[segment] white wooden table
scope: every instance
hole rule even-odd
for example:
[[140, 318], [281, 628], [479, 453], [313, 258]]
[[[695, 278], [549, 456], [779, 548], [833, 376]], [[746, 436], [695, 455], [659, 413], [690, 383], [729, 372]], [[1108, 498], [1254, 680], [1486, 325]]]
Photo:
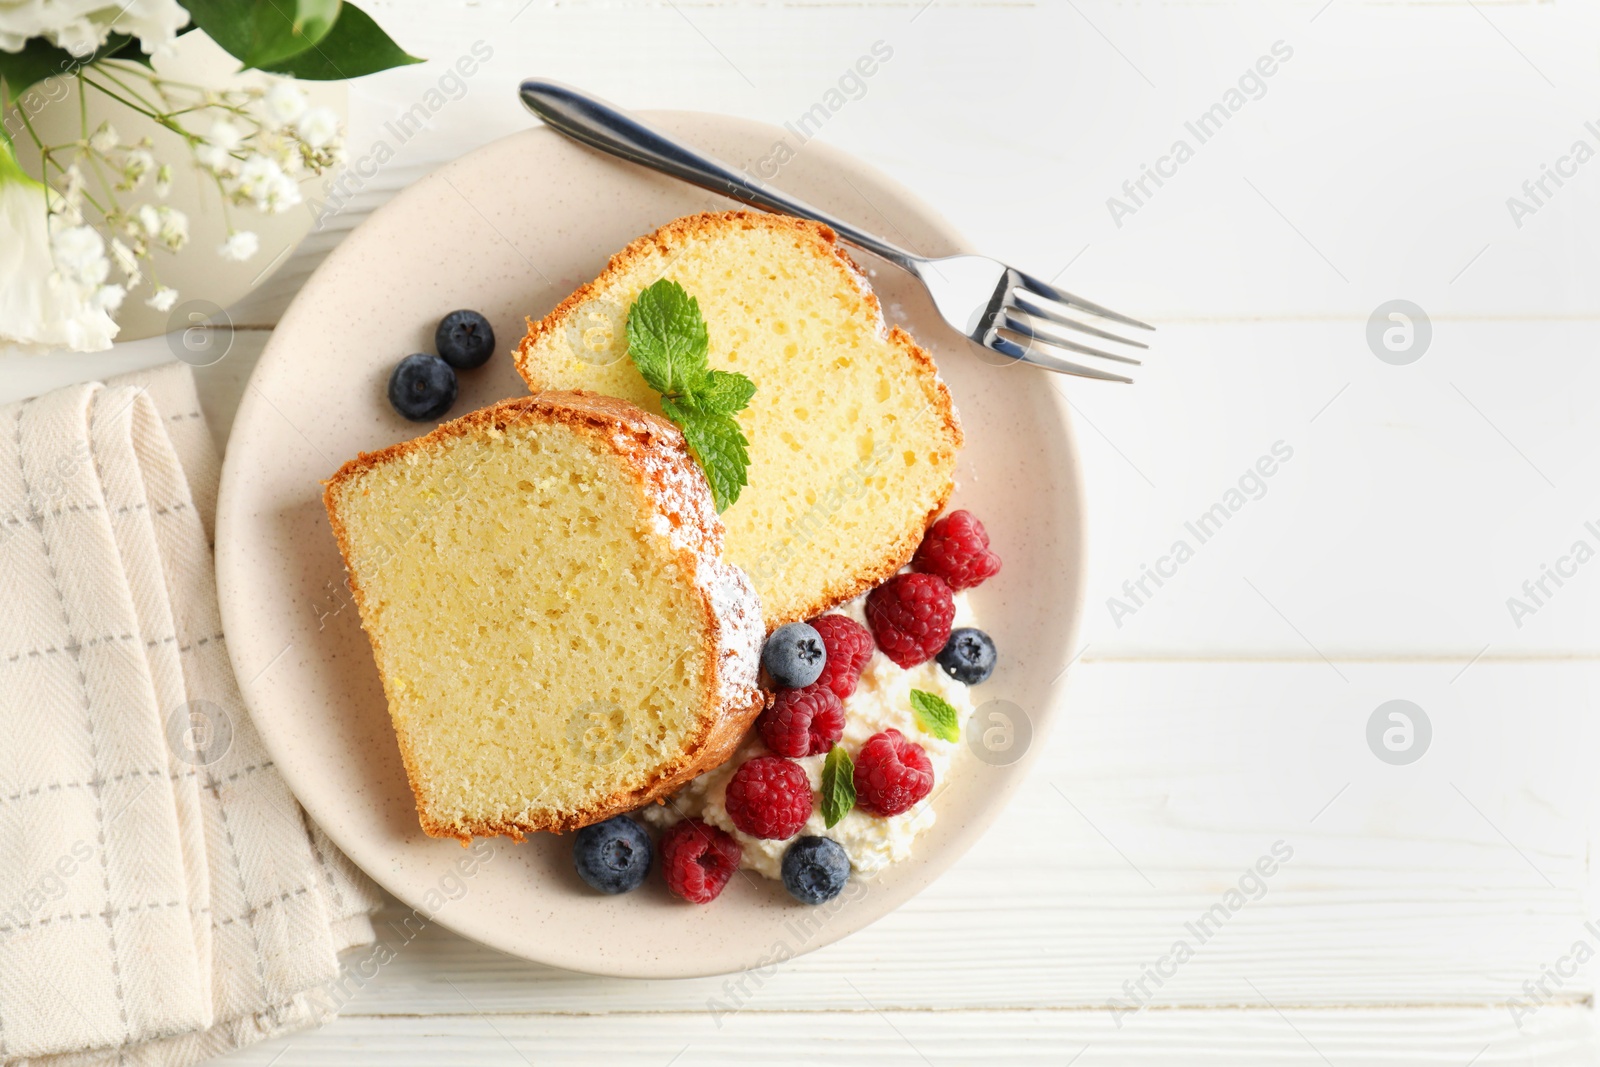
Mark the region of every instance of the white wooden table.
[[[395, 957], [362, 987], [334, 1025], [233, 1056], [240, 1065], [792, 1062], [1138, 1064], [1576, 1064], [1600, 1061], [1592, 1013], [1600, 939], [1592, 880], [1600, 562], [1562, 564], [1578, 540], [1600, 549], [1600, 438], [1586, 422], [1600, 390], [1600, 162], [1571, 158], [1576, 140], [1600, 150], [1599, 14], [1577, 2], [1107, 5], [1096, 0], [812, 3], [368, 0], [367, 7], [410, 49], [439, 60], [354, 84], [350, 144], [358, 155], [479, 39], [495, 55], [264, 289], [234, 310], [235, 351], [200, 374], [213, 427], [224, 436], [245, 377], [288, 299], [341, 234], [421, 173], [526, 123], [513, 86], [530, 72], [572, 81], [626, 105], [727, 111], [780, 124], [809, 112], [878, 41], [892, 54], [817, 132], [913, 186], [985, 249], [1160, 325], [1157, 352], [1135, 389], [1040, 378], [1072, 399], [1086, 456], [1093, 563], [1087, 626], [1068, 713], [1005, 821], [934, 887], [876, 927], [762, 975], [673, 982], [598, 979], [525, 964], [432, 928], [411, 940], [384, 926]], [[4, 398], [170, 358], [161, 338], [95, 356], [0, 363]], [[1392, 698], [1424, 708], [1433, 733], [1423, 759], [1392, 766], [1368, 748], [1368, 718]], [[1368, 317], [1396, 298], [1424, 308], [1433, 336], [1421, 359], [1395, 366], [1368, 347]], [[1522, 588], [1549, 565], [1570, 573], [1533, 602]], [[1228, 517], [1203, 543], [1186, 526], [1220, 503]], [[1293, 454], [1259, 483], [1244, 476], [1279, 443]], [[1277, 847], [1271, 877], [1239, 880]]]

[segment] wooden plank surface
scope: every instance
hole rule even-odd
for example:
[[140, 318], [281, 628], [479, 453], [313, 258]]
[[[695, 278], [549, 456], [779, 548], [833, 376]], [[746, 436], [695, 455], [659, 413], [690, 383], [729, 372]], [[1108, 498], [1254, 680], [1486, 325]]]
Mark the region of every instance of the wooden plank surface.
[[[1066, 1062], [1086, 1044], [1085, 1063], [1233, 1062], [1320, 1062], [1283, 1020], [1286, 1016], [1333, 1062], [1579, 1062], [1591, 1054], [1592, 966], [1551, 987], [1545, 974], [1581, 940], [1600, 948], [1585, 899], [1590, 843], [1582, 774], [1593, 732], [1568, 735], [1557, 753], [1548, 742], [1592, 706], [1597, 672], [1591, 664], [1481, 664], [1456, 688], [1433, 665], [1348, 662], [1318, 663], [1087, 663], [1077, 666], [1070, 710], [1006, 819], [946, 876], [900, 911], [851, 938], [762, 974], [683, 981], [635, 982], [574, 975], [511, 959], [433, 927], [408, 938], [396, 907], [379, 924], [394, 959], [358, 983], [340, 1021], [324, 1033], [288, 1044], [284, 1064], [314, 1064], [353, 1053], [515, 1061], [495, 1027], [540, 1063], [603, 1049], [623, 1062], [664, 1062], [684, 1043], [712, 1062], [742, 1062], [761, 1041], [778, 1041], [799, 1061], [856, 1046], [899, 1063], [882, 1011], [934, 1062], [972, 1062], [975, 1048], [991, 1047], [1000, 1062]], [[1425, 756], [1407, 767], [1385, 764], [1368, 749], [1364, 728], [1372, 708], [1400, 693], [1428, 709], [1436, 730]], [[1214, 910], [1273, 847], [1293, 852], [1270, 876], [1249, 882], [1224, 924]], [[1529, 1000], [1522, 983], [1544, 981], [1550, 996]], [[1194, 954], [1176, 961], [1179, 940]]]
[[[528, 73], [574, 82], [628, 106], [727, 111], [780, 125], [809, 110], [879, 40], [894, 54], [826, 123], [819, 137], [873, 162], [914, 189], [985, 249], [1160, 325], [1160, 345], [1132, 391], [1047, 379], [1071, 398], [1084, 454], [1093, 565], [1085, 634], [1068, 712], [1006, 819], [935, 886], [876, 926], [757, 978], [636, 983], [571, 975], [507, 958], [433, 927], [406, 943], [327, 1030], [232, 1056], [256, 1064], [803, 1062], [1137, 1064], [1580, 1064], [1600, 1059], [1590, 1013], [1600, 962], [1549, 977], [1600, 924], [1592, 890], [1598, 569], [1585, 566], [1556, 586], [1545, 576], [1581, 539], [1600, 549], [1593, 404], [1600, 322], [1600, 164], [1586, 164], [1518, 217], [1508, 203], [1600, 126], [1600, 8], [1575, 2], [989, 3], [982, 0], [657, 3], [370, 0], [366, 7], [410, 49], [444, 62], [484, 39], [496, 55], [342, 204], [266, 286], [233, 309], [233, 350], [198, 376], [211, 427], [223, 442], [247, 374], [290, 299], [341, 236], [422, 173], [529, 122], [511, 90]], [[0, 401], [170, 358], [160, 337], [97, 356], [0, 359]], [[369, 153], [442, 73], [437, 62], [351, 85], [351, 154]], [[1433, 333], [1422, 359], [1400, 367], [1379, 360], [1367, 338], [1374, 310], [1396, 298], [1422, 306]], [[1367, 720], [1392, 698], [1422, 706], [1433, 730], [1426, 756], [1401, 767], [1368, 748]], [[1176, 968], [1174, 945], [1280, 840], [1294, 854]], [[1204, 142], [1187, 128], [1275, 53], [1275, 68]], [[1127, 191], [1181, 139], [1194, 150], [1165, 183]], [[1258, 487], [1245, 476], [1281, 442], [1292, 451]], [[1229, 516], [1203, 543], [1187, 526], [1222, 502]], [[1180, 539], [1195, 543], [1181, 566], [1162, 562]], [[1111, 1000], [1148, 1000], [1148, 1010], [1118, 1016]]]
[[1382, 1067], [1508, 1067], [1527, 1064], [1566, 1067], [1595, 1063], [1596, 1050], [1585, 1009], [1551, 1008], [1518, 1030], [1498, 1015], [1433, 1009], [1412, 1012], [1272, 1010], [1152, 1013], [1118, 1031], [1093, 1014], [1078, 1012], [889, 1012], [860, 1002], [851, 1012], [766, 1014], [747, 1012], [724, 1018], [721, 1029], [709, 1013], [587, 1016], [477, 1014], [464, 1004], [458, 1015], [375, 1019], [351, 1014], [315, 1034], [266, 1044], [228, 1061], [260, 1067], [335, 1067], [357, 1061], [390, 1065], [585, 1065], [597, 1063], [659, 1067], [675, 1063], [880, 1064], [903, 1067], [989, 1063], [1086, 1067], [1145, 1067], [1152, 1064], [1281, 1065], [1367, 1064]]
[[[1597, 937], [1585, 929], [1589, 841], [1582, 780], [1592, 729], [1551, 754], [1547, 740], [1593, 701], [1600, 672], [1593, 665], [1479, 666], [1474, 684], [1456, 689], [1410, 665], [1339, 663], [1347, 684], [1322, 663], [1096, 663], [1077, 666], [1070, 710], [1005, 818], [951, 872], [899, 911], [849, 939], [774, 969], [744, 999], [759, 1011], [850, 1010], [859, 993], [893, 1010], [1105, 1009], [1183, 940], [1194, 954], [1134, 999], [1164, 1008], [1247, 1005], [1252, 980], [1276, 1001], [1308, 1007], [1505, 1005], [1577, 939]], [[462, 995], [489, 1012], [692, 1011], [738, 987], [738, 978], [643, 982], [576, 976], [512, 959], [435, 929], [407, 939], [395, 910], [382, 925], [395, 958], [351, 1005], [365, 1013], [408, 1015], [456, 1011]], [[1435, 729], [1425, 756], [1407, 767], [1383, 763], [1368, 748], [1364, 732], [1372, 709], [1401, 692], [1426, 709]], [[1563, 1003], [1587, 1002], [1600, 970], [1585, 968], [1559, 991]], [[1279, 859], [1269, 877], [1248, 875], [1268, 855]], [[471, 892], [449, 906], [470, 910]]]

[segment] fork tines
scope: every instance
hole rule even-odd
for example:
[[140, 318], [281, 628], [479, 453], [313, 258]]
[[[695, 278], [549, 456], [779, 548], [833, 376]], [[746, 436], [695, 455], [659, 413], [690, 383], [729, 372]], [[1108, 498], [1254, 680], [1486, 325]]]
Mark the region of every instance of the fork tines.
[[1142, 362], [1133, 356], [1091, 346], [1074, 337], [1074, 333], [1140, 349], [1148, 349], [1148, 345], [1098, 327], [1082, 320], [1091, 317], [1150, 331], [1150, 325], [1058, 289], [1020, 271], [1009, 270], [1006, 280], [1006, 293], [992, 323], [989, 346], [1004, 354], [1066, 373], [1098, 379], [1131, 383], [1132, 379], [1064, 358], [1075, 354], [1102, 358], [1137, 367]]

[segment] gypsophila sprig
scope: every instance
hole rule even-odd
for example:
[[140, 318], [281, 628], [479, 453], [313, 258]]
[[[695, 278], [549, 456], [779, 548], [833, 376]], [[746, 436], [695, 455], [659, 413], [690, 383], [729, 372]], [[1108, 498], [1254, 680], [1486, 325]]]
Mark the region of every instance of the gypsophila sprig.
[[[142, 103], [137, 109], [183, 139], [193, 166], [210, 179], [221, 198], [229, 236], [214, 252], [224, 261], [245, 262], [255, 257], [261, 243], [242, 212], [278, 214], [302, 203], [298, 178], [324, 173], [343, 159], [343, 137], [338, 118], [330, 109], [311, 106], [304, 91], [292, 81], [273, 79], [264, 85], [221, 92], [170, 81], [138, 63], [103, 61], [79, 79], [82, 92], [91, 93], [103, 87], [108, 94]], [[172, 179], [174, 160], [157, 160], [150, 138], [126, 143], [112, 122], [103, 122], [68, 144], [36, 144], [50, 182], [47, 221], [55, 273], [88, 292], [86, 299], [114, 312], [126, 295], [140, 289], [144, 304], [162, 312], [174, 307], [180, 294], [161, 283], [157, 255], [181, 253], [189, 243], [189, 218], [184, 211], [164, 201]], [[37, 339], [0, 327], [0, 339], [37, 344]], [[84, 230], [97, 234], [99, 242], [89, 241]]]
[[757, 388], [745, 374], [710, 369], [708, 361], [709, 336], [697, 302], [678, 283], [661, 279], [641, 292], [629, 309], [626, 327], [629, 355], [647, 384], [661, 395], [662, 412], [681, 429], [693, 455], [707, 477], [719, 513], [735, 503], [747, 481], [748, 443], [734, 415], [748, 405]]
[[[179, 254], [189, 243], [189, 217], [167, 200], [177, 166], [193, 166], [220, 195], [228, 238], [211, 250], [225, 261], [246, 262], [257, 256], [261, 242], [242, 212], [279, 214], [303, 202], [298, 184], [344, 160], [344, 133], [337, 113], [313, 104], [295, 80], [343, 80], [415, 61], [356, 6], [343, 0], [145, 0], [83, 12], [80, 5], [33, 4], [12, 10], [0, 2], [0, 115], [0, 222], [8, 237], [0, 253], [0, 341], [28, 349], [94, 351], [109, 347], [118, 329], [111, 316], [134, 289], [156, 310], [172, 309], [180, 294], [160, 281], [157, 256]], [[163, 77], [150, 65], [190, 22], [249, 68], [264, 71], [248, 87], [212, 89]], [[71, 80], [79, 91], [80, 130], [72, 141], [46, 145], [29, 119], [42, 104], [66, 94], [28, 91], [47, 79]], [[177, 135], [187, 159], [160, 158], [150, 137], [128, 142], [113, 120], [88, 128], [86, 101], [96, 95]], [[18, 163], [13, 138], [24, 135], [38, 152], [41, 174], [31, 175]]]

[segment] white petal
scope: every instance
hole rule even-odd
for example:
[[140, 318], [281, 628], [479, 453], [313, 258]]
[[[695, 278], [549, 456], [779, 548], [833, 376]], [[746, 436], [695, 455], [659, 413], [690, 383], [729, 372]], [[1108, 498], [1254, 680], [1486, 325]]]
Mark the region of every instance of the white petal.
[[259, 238], [254, 232], [246, 231], [232, 233], [218, 249], [219, 256], [227, 260], [242, 262], [251, 259], [259, 250]]
[[266, 95], [263, 102], [267, 117], [276, 125], [287, 125], [293, 123], [303, 115], [309, 105], [305, 93], [290, 80], [279, 80]]
[[34, 184], [0, 178], [0, 232], [8, 235], [0, 244], [0, 344], [9, 344], [29, 352], [45, 353], [52, 350], [97, 351], [109, 349], [119, 327], [104, 308], [96, 308], [82, 286], [65, 279], [55, 268], [51, 256], [51, 241], [46, 220], [44, 187]]

